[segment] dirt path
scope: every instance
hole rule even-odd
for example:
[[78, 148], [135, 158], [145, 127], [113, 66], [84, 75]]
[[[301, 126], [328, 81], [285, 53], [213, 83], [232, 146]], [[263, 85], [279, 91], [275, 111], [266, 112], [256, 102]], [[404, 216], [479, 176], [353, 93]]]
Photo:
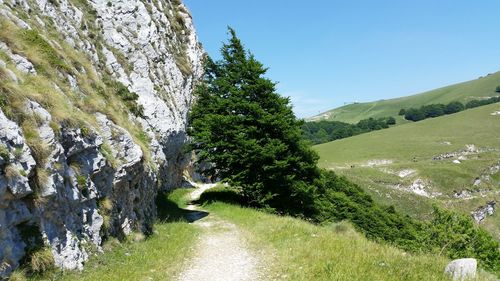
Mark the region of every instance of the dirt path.
[[[195, 224], [202, 228], [202, 233], [196, 247], [196, 254], [190, 261], [186, 263], [184, 271], [179, 276], [178, 281], [252, 281], [261, 279], [259, 273], [260, 260], [245, 244], [244, 239], [236, 225], [226, 221], [212, 214], [207, 215], [197, 205], [189, 205], [188, 209], [201, 212], [191, 214], [189, 220], [195, 220]], [[191, 194], [191, 199], [196, 200], [206, 190], [214, 185], [204, 184], [199, 186]]]

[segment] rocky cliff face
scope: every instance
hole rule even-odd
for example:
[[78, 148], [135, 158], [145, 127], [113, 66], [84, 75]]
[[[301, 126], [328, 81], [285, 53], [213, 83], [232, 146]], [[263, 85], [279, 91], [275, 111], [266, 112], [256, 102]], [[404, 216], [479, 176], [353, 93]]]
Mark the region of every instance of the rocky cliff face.
[[180, 0], [0, 0], [0, 278], [6, 277], [24, 260], [29, 261], [30, 255], [38, 251], [51, 251], [57, 266], [67, 269], [81, 269], [88, 257], [89, 249], [99, 249], [103, 240], [108, 236], [123, 237], [134, 231], [150, 232], [155, 215], [155, 197], [157, 192], [180, 185], [187, 160], [182, 149], [186, 141], [186, 116], [192, 100], [193, 86], [202, 73], [203, 51], [199, 45], [190, 15]]

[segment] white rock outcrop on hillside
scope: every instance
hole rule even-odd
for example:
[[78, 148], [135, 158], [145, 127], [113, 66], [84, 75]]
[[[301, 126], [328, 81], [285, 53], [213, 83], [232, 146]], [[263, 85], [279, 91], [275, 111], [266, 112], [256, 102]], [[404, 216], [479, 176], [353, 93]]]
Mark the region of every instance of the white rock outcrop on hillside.
[[[107, 116], [99, 112], [95, 114], [95, 122], [81, 127], [68, 123], [54, 124], [49, 106], [26, 100], [25, 113], [35, 117], [40, 140], [37, 144], [46, 155], [42, 164], [27, 144], [20, 125], [10, 119], [0, 109], [0, 279], [7, 277], [18, 265], [33, 241], [39, 240], [51, 249], [57, 266], [67, 269], [81, 269], [89, 255], [87, 248], [99, 249], [105, 236], [123, 237], [133, 231], [150, 232], [156, 213], [154, 202], [157, 192], [182, 185], [184, 171], [190, 159], [184, 153], [183, 147], [187, 141], [186, 130], [188, 111], [192, 102], [193, 87], [202, 74], [203, 51], [198, 42], [191, 18], [183, 4], [169, 0], [124, 0], [56, 1], [0, 0], [0, 16], [23, 29], [31, 29], [33, 24], [42, 33], [55, 27], [63, 39], [83, 56], [87, 56], [93, 63], [91, 67], [100, 75], [107, 73], [139, 95], [138, 103], [144, 107], [144, 118], [129, 117], [139, 122], [150, 140], [151, 159], [147, 160], [141, 148], [134, 140], [131, 133], [117, 125]], [[0, 50], [10, 58], [11, 67], [3, 61], [0, 66], [15, 81], [23, 75], [39, 75], [33, 64], [23, 54], [12, 51], [5, 42], [0, 42]], [[76, 76], [65, 77], [73, 91], [80, 92]], [[109, 202], [107, 209], [101, 206], [102, 202]], [[57, 91], [62, 92], [61, 88], [54, 84]], [[56, 47], [58, 42], [50, 41]], [[82, 67], [80, 74], [86, 74]]]

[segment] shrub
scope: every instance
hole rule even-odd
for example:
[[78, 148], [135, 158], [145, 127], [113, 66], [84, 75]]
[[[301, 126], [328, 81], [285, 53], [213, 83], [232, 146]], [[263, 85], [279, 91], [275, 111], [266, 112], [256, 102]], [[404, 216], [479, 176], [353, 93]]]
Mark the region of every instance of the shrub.
[[5, 145], [4, 144], [0, 144], [0, 156], [5, 162], [9, 162], [10, 160], [10, 155], [9, 151]]
[[415, 121], [419, 121], [425, 119], [425, 114], [422, 110], [413, 108], [409, 108], [411, 109], [406, 110], [405, 115], [406, 116], [404, 116], [406, 120]]
[[466, 108], [465, 107], [461, 102], [456, 101], [454, 102], [450, 102], [450, 103], [446, 105], [445, 110], [444, 109], [445, 114], [451, 114], [462, 111]]
[[386, 121], [386, 124], [389, 125], [395, 125], [396, 123], [396, 119], [393, 117], [388, 117]]
[[405, 115], [406, 111], [404, 108], [400, 110], [398, 114], [400, 116], [401, 116]]
[[[377, 119], [371, 118], [361, 120], [356, 124], [352, 124], [336, 121], [328, 121], [324, 120], [316, 122], [307, 122], [302, 125], [303, 138], [304, 138], [309, 142], [313, 144], [318, 144], [349, 137], [368, 132], [381, 129], [388, 128], [392, 121], [389, 116], [388, 118], [381, 118]], [[396, 120], [394, 118], [394, 125]]]
[[500, 85], [496, 87], [496, 92], [499, 93], [500, 93]]

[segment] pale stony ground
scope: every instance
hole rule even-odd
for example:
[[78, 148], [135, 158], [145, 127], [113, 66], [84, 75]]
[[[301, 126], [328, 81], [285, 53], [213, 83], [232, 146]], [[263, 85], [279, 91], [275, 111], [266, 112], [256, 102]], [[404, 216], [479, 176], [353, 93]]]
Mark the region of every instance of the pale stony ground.
[[[263, 263], [258, 254], [251, 250], [246, 243], [244, 237], [237, 226], [218, 217], [210, 213], [209, 215], [193, 223], [203, 229], [195, 249], [195, 256], [185, 263], [183, 272], [179, 276], [178, 281], [248, 281], [261, 280], [261, 275]], [[211, 184], [200, 184], [191, 194], [191, 199], [196, 200], [206, 190], [215, 186]], [[197, 205], [189, 205], [187, 209], [203, 212]]]

